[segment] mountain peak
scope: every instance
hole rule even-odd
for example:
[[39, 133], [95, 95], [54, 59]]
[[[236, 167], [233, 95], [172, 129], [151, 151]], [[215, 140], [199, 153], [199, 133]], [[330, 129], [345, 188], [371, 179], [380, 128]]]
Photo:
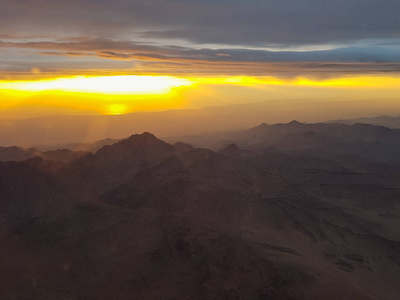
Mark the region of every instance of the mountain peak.
[[122, 140], [112, 145], [105, 146], [96, 152], [96, 155], [110, 155], [110, 153], [122, 155], [122, 152], [126, 154], [138, 151], [143, 152], [152, 151], [150, 152], [158, 151], [162, 151], [173, 152], [175, 147], [157, 138], [152, 134], [148, 132], [143, 132], [145, 133], [131, 135], [129, 138]]
[[145, 132], [141, 134], [136, 134], [132, 135], [128, 138], [119, 142], [119, 143], [116, 144], [125, 145], [129, 145], [144, 146], [144, 147], [157, 145], [158, 144], [164, 144], [166, 143], [160, 140], [152, 134], [148, 132]]
[[303, 123], [301, 123], [296, 120], [292, 120], [291, 122], [287, 123], [287, 125], [299, 125]]
[[222, 150], [224, 150], [235, 151], [240, 150], [238, 146], [236, 144], [232, 143], [228, 145]]
[[267, 123], [263, 123], [259, 125], [253, 128], [260, 129], [268, 128], [271, 126]]
[[218, 153], [225, 156], [236, 159], [244, 155], [245, 155], [246, 152], [239, 148], [236, 144], [232, 143], [231, 143], [219, 151]]
[[131, 139], [136, 139], [140, 138], [141, 139], [157, 139], [154, 135], [148, 132], [144, 132], [141, 134], [134, 134], [129, 137], [128, 140]]

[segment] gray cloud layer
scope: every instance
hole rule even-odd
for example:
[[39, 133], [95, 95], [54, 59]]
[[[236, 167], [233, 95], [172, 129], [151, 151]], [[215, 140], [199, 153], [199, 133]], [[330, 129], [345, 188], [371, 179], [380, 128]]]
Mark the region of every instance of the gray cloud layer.
[[[245, 0], [75, 0], [2, 0], [0, 4], [0, 53], [13, 51], [14, 61], [0, 62], [0, 68], [3, 72], [38, 67], [42, 69], [64, 69], [68, 65], [67, 58], [75, 58], [75, 64], [79, 64], [78, 58], [88, 58], [81, 67], [104, 68], [104, 59], [123, 60], [127, 62], [119, 65], [125, 68], [147, 66], [149, 70], [160, 69], [179, 72], [187, 72], [194, 68], [199, 72], [216, 72], [220, 63], [224, 63], [224, 71], [243, 72], [251, 70], [256, 73], [263, 69], [267, 75], [274, 71], [290, 73], [286, 64], [291, 63], [292, 67], [301, 66], [301, 70], [323, 70], [331, 68], [333, 72], [342, 71], [398, 72], [400, 59], [400, 0]], [[254, 50], [254, 47], [293, 48], [312, 45], [333, 45], [333, 50], [315, 51], [278, 51]], [[217, 44], [211, 50], [206, 44]]]
[[125, 41], [117, 41], [106, 39], [82, 39], [77, 40], [29, 42], [4, 42], [0, 41], [0, 48], [20, 48], [45, 50], [41, 53], [46, 55], [95, 56], [114, 59], [142, 59], [189, 60], [243, 62], [400, 62], [400, 50], [380, 47], [349, 47], [330, 50], [308, 51], [299, 52], [297, 51], [274, 51], [246, 49], [231, 49], [227, 48], [219, 49], [194, 49], [189, 47], [171, 46], [163, 46]]
[[26, 33], [39, 34], [82, 35], [117, 37], [141, 32], [146, 37], [185, 39], [197, 43], [213, 43], [255, 45], [275, 45], [313, 44], [346, 42], [363, 39], [384, 39], [400, 37], [400, 0], [378, 0], [285, 0], [202, 0], [88, 0], [84, 1], [70, 0], [19, 0], [2, 0], [0, 12], [0, 28], [12, 34]]

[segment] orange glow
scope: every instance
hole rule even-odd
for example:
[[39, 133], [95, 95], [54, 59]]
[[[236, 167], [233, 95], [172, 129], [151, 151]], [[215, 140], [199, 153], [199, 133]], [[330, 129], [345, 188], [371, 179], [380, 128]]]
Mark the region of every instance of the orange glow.
[[379, 105], [379, 99], [397, 99], [400, 94], [400, 76], [345, 76], [321, 80], [302, 77], [294, 78], [279, 78], [271, 76], [261, 76], [203, 77], [183, 78], [168, 76], [117, 75], [119, 76], [108, 76], [86, 77], [82, 76], [37, 80], [0, 81], [0, 119], [9, 118], [22, 118], [55, 114], [107, 114], [114, 115], [145, 111], [159, 111], [172, 109], [195, 108], [285, 99], [322, 99], [349, 100], [372, 99]]
[[306, 78], [298, 77], [294, 79], [288, 79], [286, 80], [274, 77], [256, 77], [238, 76], [236, 77], [230, 77], [224, 78], [220, 77], [214, 78], [191, 78], [191, 81], [197, 84], [218, 84], [231, 85], [250, 86], [273, 85], [301, 86], [328, 87], [340, 88], [344, 87], [381, 88], [399, 88], [400, 84], [400, 77], [378, 76], [365, 76], [349, 77], [335, 78], [323, 80], [314, 80]]
[[0, 81], [0, 90], [10, 90], [32, 92], [55, 91], [105, 94], [120, 95], [160, 95], [169, 93], [174, 88], [184, 86], [188, 86], [191, 84], [190, 80], [168, 76], [148, 76], [128, 75], [126, 76], [111, 76], [89, 77], [81, 76], [69, 78], [60, 78], [35, 81]]
[[296, 85], [310, 86], [327, 87], [333, 87], [337, 88], [348, 87], [376, 88], [399, 88], [400, 84], [400, 78], [398, 77], [369, 76], [362, 76], [358, 77], [348, 77], [338, 78], [320, 81], [314, 81], [304, 78], [300, 78], [293, 82]]
[[5, 91], [19, 94], [55, 91], [62, 92], [113, 95], [166, 95], [176, 88], [197, 86], [204, 85], [226, 85], [249, 86], [265, 86], [272, 85], [330, 87], [339, 88], [343, 87], [384, 88], [398, 88], [400, 83], [400, 77], [376, 76], [365, 76], [336, 78], [323, 80], [314, 80], [300, 77], [293, 79], [282, 79], [270, 76], [254, 77], [241, 76], [231, 77], [180, 78], [167, 76], [119, 75], [121, 76], [109, 76], [89, 77], [81, 76], [66, 78], [60, 78], [31, 81], [0, 81], [0, 91]]

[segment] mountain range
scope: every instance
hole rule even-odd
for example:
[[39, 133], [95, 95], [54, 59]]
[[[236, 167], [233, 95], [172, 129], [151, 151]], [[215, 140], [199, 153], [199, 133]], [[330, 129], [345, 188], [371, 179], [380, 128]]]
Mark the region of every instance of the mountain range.
[[[110, 139], [118, 140], [128, 137], [133, 133], [149, 131], [164, 139], [177, 136], [208, 135], [212, 133], [241, 130], [255, 126], [267, 120], [270, 123], [287, 122], [297, 118], [302, 122], [323, 122], [334, 119], [342, 118], [351, 119], [361, 116], [375, 116], [400, 109], [400, 102], [396, 99], [379, 100], [379, 106], [375, 100], [344, 101], [312, 99], [291, 99], [271, 100], [262, 102], [209, 107], [198, 109], [178, 109], [156, 112], [136, 112], [118, 115], [61, 115], [23, 119], [0, 119], [0, 145], [5, 146], [35, 147], [42, 150], [56, 150], [61, 147], [79, 146], [83, 144], [91, 144], [96, 141]], [[77, 150], [90, 150], [81, 147]]]
[[379, 116], [381, 117], [361, 118], [352, 119], [336, 120], [330, 121], [330, 123], [335, 123], [350, 124], [350, 125], [358, 123], [370, 124], [374, 125], [383, 126], [390, 128], [400, 128], [400, 117], [386, 116]]
[[295, 121], [285, 124], [262, 124], [251, 129], [204, 136], [183, 137], [181, 141], [168, 143], [157, 138], [151, 133], [136, 134], [93, 152], [76, 152], [69, 150], [49, 152], [30, 149], [2, 148], [0, 154], [7, 151], [8, 159], [0, 163], [0, 254], [4, 259], [0, 261], [0, 299], [240, 299], [297, 300], [398, 299], [400, 274], [400, 131], [379, 126], [360, 124], [308, 124]]

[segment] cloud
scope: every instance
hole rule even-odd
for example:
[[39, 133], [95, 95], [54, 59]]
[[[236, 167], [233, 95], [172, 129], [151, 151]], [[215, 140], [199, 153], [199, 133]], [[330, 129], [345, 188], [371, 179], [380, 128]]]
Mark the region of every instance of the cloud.
[[[213, 74], [217, 73], [242, 74], [246, 73], [265, 75], [295, 76], [302, 72], [324, 76], [328, 73], [399, 72], [400, 19], [398, 15], [400, 4], [399, 0], [385, 0], [384, 4], [375, 0], [267, 0], [202, 0], [88, 0], [84, 1], [72, 0], [25, 0], [21, 1], [3, 0], [0, 12], [0, 28], [7, 28], [6, 34], [0, 35], [0, 49], [2, 56], [7, 56], [8, 60], [0, 63], [0, 72], [28, 72], [33, 68], [40, 68], [42, 77], [47, 72], [91, 71], [118, 72], [172, 72], [176, 74]], [[317, 46], [330, 50], [311, 51]], [[306, 51], [298, 51], [301, 47], [308, 47]]]
[[[292, 52], [286, 52], [281, 53], [246, 50], [214, 50], [206, 49], [198, 50], [188, 49], [163, 52], [163, 48], [155, 48], [150, 51], [132, 52], [124, 48], [111, 51], [88, 48], [86, 51], [82, 51], [80, 46], [75, 49], [69, 46], [64, 50], [57, 44], [54, 50], [51, 46], [43, 52], [44, 47], [40, 46], [36, 57], [32, 53], [29, 60], [0, 60], [0, 69], [5, 74], [26, 74], [31, 75], [32, 68], [40, 68], [41, 76], [69, 74], [93, 74], [100, 75], [109, 74], [169, 74], [193, 76], [202, 75], [238, 75], [290, 77], [303, 76], [324, 78], [352, 74], [400, 73], [400, 60], [390, 62], [390, 56], [380, 56], [376, 49], [361, 56], [353, 49], [339, 49], [335, 51], [319, 51], [322, 53]], [[55, 57], [49, 60], [46, 56]], [[380, 57], [380, 62], [375, 61]]]
[[[211, 49], [207, 48], [199, 49], [194, 49], [189, 47], [147, 44], [127, 41], [118, 41], [107, 39], [95, 39], [88, 38], [72, 41], [48, 41], [18, 42], [0, 41], [0, 48], [17, 48], [36, 49], [50, 51], [58, 51], [62, 54], [69, 55], [97, 55], [101, 57], [120, 59], [139, 59], [142, 57], [150, 57], [160, 59], [220, 61], [263, 62], [400, 62], [400, 55], [398, 49], [394, 49], [382, 47], [348, 47], [329, 50], [307, 51], [280, 51], [258, 50], [242, 48], [231, 48]], [[56, 55], [58, 52], [41, 52], [45, 54]]]
[[76, 0], [62, 1], [43, 0], [39, 1], [29, 0], [22, 1], [2, 0], [2, 8], [0, 14], [0, 27], [10, 29], [10, 35], [21, 33], [33, 35], [83, 36], [118, 38], [125, 39], [139, 34], [143, 37], [155, 39], [178, 39], [198, 43], [214, 43], [230, 45], [286, 45], [313, 45], [317, 44], [351, 42], [366, 39], [385, 39], [398, 38], [400, 34], [400, 19], [398, 15], [400, 4], [399, 0], [386, 0], [382, 2], [374, 0], [270, 0], [266, 1], [256, 0], [208, 0], [204, 1], [188, 0], [94, 0], [80, 1]]

